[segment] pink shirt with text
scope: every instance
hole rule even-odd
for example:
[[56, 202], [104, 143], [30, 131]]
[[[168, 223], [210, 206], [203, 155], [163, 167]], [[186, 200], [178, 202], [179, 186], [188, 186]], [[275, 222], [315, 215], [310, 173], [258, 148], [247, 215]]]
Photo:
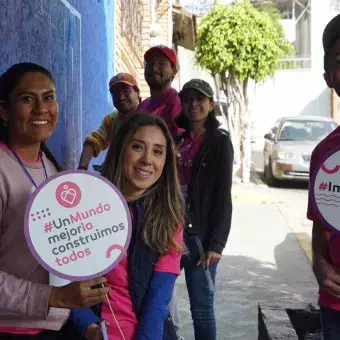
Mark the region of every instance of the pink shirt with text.
[[205, 140], [206, 136], [205, 134], [201, 135], [201, 136], [194, 138], [189, 137], [185, 138], [182, 144], [179, 149], [180, 155], [179, 163], [180, 169], [180, 177], [181, 185], [189, 185], [191, 180], [191, 170], [193, 161], [195, 157], [201, 148]]
[[[336, 232], [328, 228], [321, 219], [313, 203], [313, 199], [310, 193], [308, 201], [307, 218], [317, 223], [322, 226], [326, 229], [332, 232], [329, 241], [328, 246], [329, 256], [332, 264], [340, 268], [340, 232]], [[340, 145], [340, 127], [338, 127], [329, 135], [322, 141], [318, 145], [315, 149], [312, 154], [310, 169], [311, 176], [317, 168], [324, 159], [328, 152]], [[319, 306], [328, 307], [340, 311], [340, 299], [337, 299], [326, 292], [320, 289], [319, 292]]]

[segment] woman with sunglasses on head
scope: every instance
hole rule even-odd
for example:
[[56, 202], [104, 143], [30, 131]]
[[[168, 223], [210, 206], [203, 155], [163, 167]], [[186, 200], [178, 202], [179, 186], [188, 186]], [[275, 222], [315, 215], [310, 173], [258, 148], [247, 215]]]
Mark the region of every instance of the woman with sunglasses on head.
[[31, 63], [20, 63], [12, 66], [0, 76], [0, 339], [35, 340], [53, 340], [63, 337], [59, 331], [67, 320], [70, 308], [82, 308], [101, 302], [109, 288], [90, 289], [92, 286], [106, 282], [106, 278], [71, 283], [63, 287], [53, 287], [49, 285], [49, 273], [38, 263], [30, 252], [25, 240], [24, 229], [24, 213], [31, 193], [46, 179], [61, 170], [56, 160], [45, 144], [56, 129], [59, 115], [55, 84], [50, 72], [41, 66]]
[[180, 158], [179, 162], [182, 190], [186, 203], [186, 215], [185, 242], [188, 249], [188, 256], [183, 257], [183, 264], [188, 292], [196, 340], [216, 340], [216, 325], [214, 311], [214, 289], [217, 266], [222, 256], [222, 252], [226, 244], [231, 225], [232, 207], [231, 193], [233, 158], [233, 148], [228, 133], [218, 128], [219, 124], [214, 109], [213, 90], [207, 82], [199, 79], [193, 79], [185, 84], [180, 93], [182, 112], [177, 120], [178, 127], [185, 129], [184, 134], [178, 137]]

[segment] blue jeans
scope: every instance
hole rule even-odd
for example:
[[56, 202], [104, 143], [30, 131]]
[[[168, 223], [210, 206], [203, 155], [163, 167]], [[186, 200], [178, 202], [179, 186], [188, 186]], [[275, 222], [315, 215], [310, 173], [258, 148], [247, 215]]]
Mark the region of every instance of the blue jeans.
[[177, 290], [176, 285], [175, 285], [172, 297], [169, 303], [169, 311], [171, 315], [175, 329], [178, 338], [182, 337], [181, 336], [181, 325], [179, 312], [177, 304], [177, 299], [176, 294], [177, 296]]
[[323, 330], [324, 340], [336, 340], [340, 339], [340, 311], [325, 307], [320, 307], [321, 314], [321, 318]]
[[[194, 326], [195, 340], [216, 340], [216, 325], [214, 309], [214, 293], [210, 288], [202, 265], [197, 266], [199, 256], [195, 239], [198, 236], [192, 236], [186, 239], [186, 243], [189, 253], [183, 262], [183, 266], [185, 273], [186, 282], [190, 301], [190, 308]], [[216, 269], [218, 265], [211, 265], [209, 269], [214, 284], [215, 286]]]

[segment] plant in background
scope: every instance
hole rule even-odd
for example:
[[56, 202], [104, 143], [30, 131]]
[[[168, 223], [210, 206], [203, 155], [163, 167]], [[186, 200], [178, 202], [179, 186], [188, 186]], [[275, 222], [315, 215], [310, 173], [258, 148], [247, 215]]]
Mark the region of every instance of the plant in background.
[[279, 13], [272, 7], [255, 8], [248, 0], [227, 5], [217, 5], [201, 20], [195, 51], [196, 62], [202, 67], [207, 69], [216, 79], [216, 75], [220, 80], [220, 86], [227, 98], [228, 109], [227, 118], [229, 128], [235, 151], [236, 170], [241, 170], [241, 177], [243, 182], [248, 182], [250, 175], [251, 153], [251, 134], [250, 130], [251, 124], [248, 94], [248, 84], [250, 80], [257, 82], [264, 81], [268, 76], [272, 76], [279, 67], [279, 59], [291, 54], [293, 50], [292, 46], [285, 38], [283, 30], [279, 23]]

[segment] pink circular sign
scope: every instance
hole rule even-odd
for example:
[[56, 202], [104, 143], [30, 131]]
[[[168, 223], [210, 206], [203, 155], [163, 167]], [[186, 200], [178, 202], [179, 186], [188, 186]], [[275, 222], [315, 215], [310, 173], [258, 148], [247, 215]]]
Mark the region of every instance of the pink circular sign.
[[311, 176], [310, 190], [313, 206], [313, 207], [320, 218], [326, 225], [338, 232], [340, 231], [340, 221], [339, 217], [340, 197], [340, 148], [338, 147], [329, 152], [322, 161]]
[[48, 271], [57, 277], [73, 281], [88, 279], [104, 275], [118, 264], [126, 253], [131, 238], [131, 217], [126, 201], [116, 187], [104, 178], [86, 171], [75, 170], [62, 172], [50, 178], [39, 186], [32, 195], [26, 209], [25, 218], [25, 236], [31, 252], [38, 262]]

